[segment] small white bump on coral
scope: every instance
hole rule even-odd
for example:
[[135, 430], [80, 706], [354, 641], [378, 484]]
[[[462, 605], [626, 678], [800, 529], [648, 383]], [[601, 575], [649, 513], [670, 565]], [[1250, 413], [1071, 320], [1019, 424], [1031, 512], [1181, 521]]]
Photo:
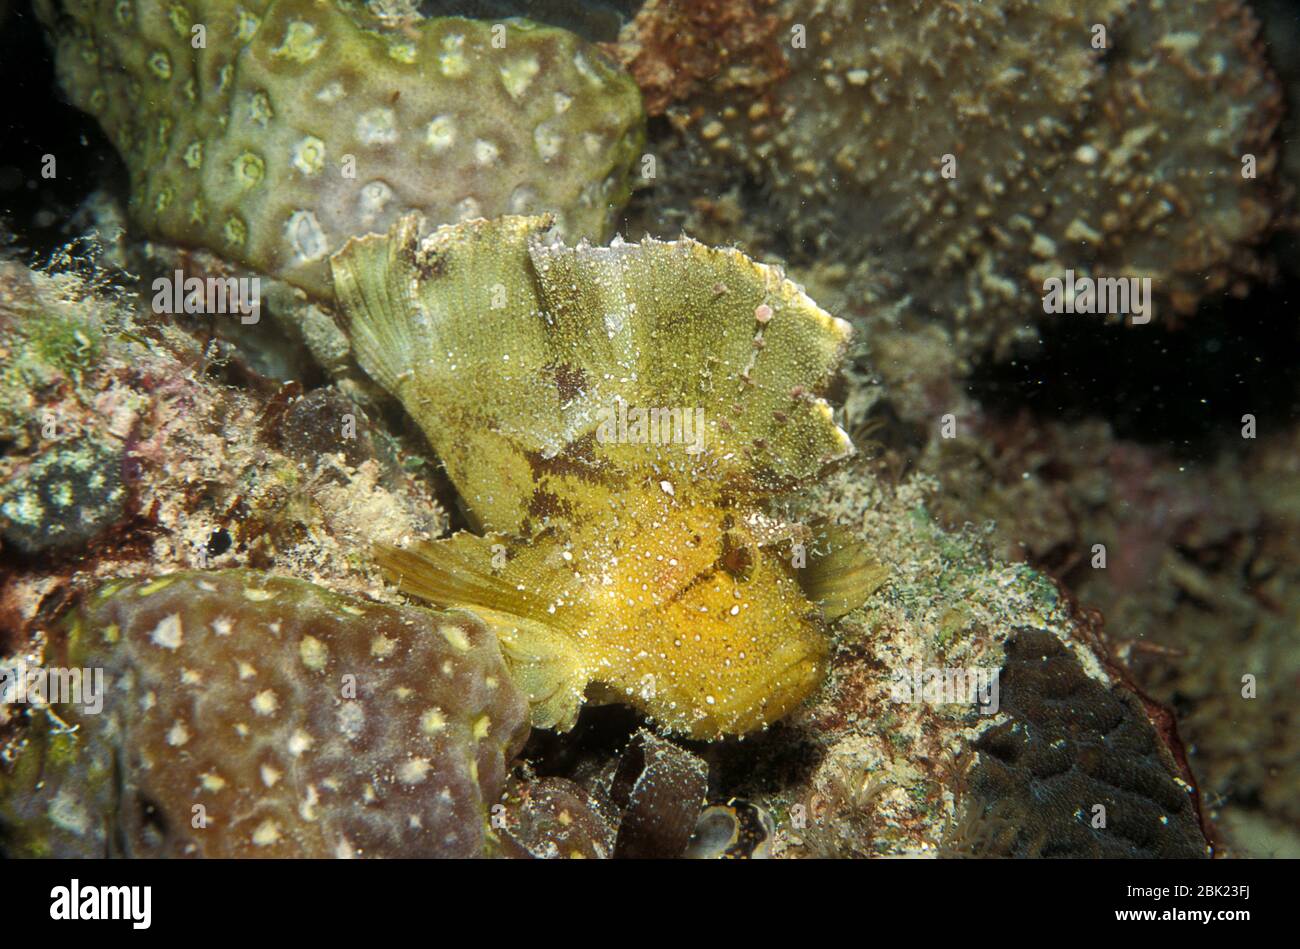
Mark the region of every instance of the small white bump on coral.
[[461, 653], [467, 653], [472, 646], [468, 636], [463, 629], [458, 626], [450, 624], [446, 624], [439, 627], [439, 631], [451, 646]]
[[540, 70], [540, 65], [536, 56], [526, 56], [512, 61], [499, 70], [503, 84], [512, 98], [518, 99], [525, 93]]
[[320, 259], [328, 253], [329, 249], [327, 238], [316, 216], [311, 210], [298, 209], [291, 214], [286, 224], [286, 237], [291, 248], [296, 262], [305, 263]]
[[392, 188], [383, 181], [375, 180], [363, 186], [358, 198], [359, 217], [365, 226], [373, 226], [378, 222], [394, 195]]
[[538, 196], [535, 190], [525, 185], [521, 185], [512, 190], [507, 206], [509, 213], [514, 214], [524, 214], [535, 210], [538, 206]]
[[259, 716], [271, 716], [279, 709], [279, 698], [273, 690], [268, 689], [260, 692], [249, 702], [252, 708]]
[[292, 162], [294, 167], [304, 175], [315, 175], [323, 169], [325, 164], [326, 148], [322, 140], [314, 136], [306, 136], [293, 145]]
[[399, 135], [394, 110], [384, 107], [367, 110], [358, 117], [355, 127], [358, 139], [364, 144], [375, 146], [392, 144], [398, 141]]
[[441, 153], [450, 148], [456, 142], [457, 132], [455, 119], [449, 115], [438, 115], [431, 120], [426, 129], [425, 142], [434, 153]]
[[442, 39], [443, 52], [438, 56], [439, 68], [442, 74], [449, 78], [460, 78], [467, 74], [470, 67], [463, 50], [465, 37], [460, 34], [450, 34]]
[[422, 715], [420, 721], [421, 730], [426, 734], [431, 735], [436, 734], [446, 728], [446, 721], [445, 716], [441, 710], [436, 708], [429, 708]]
[[364, 708], [359, 702], [350, 701], [344, 703], [337, 712], [337, 722], [340, 732], [350, 740], [354, 740], [361, 735], [365, 722], [365, 713]]
[[484, 139], [479, 139], [475, 141], [473, 150], [475, 161], [479, 166], [484, 167], [494, 164], [498, 161], [500, 154], [500, 148], [494, 143]]
[[327, 104], [334, 104], [340, 100], [345, 96], [346, 92], [342, 82], [336, 80], [328, 83], [317, 92], [315, 97], [317, 100]]
[[173, 723], [167, 734], [166, 738], [167, 744], [173, 747], [183, 747], [190, 739], [190, 733], [184, 722], [178, 719], [173, 722]]
[[259, 90], [250, 94], [247, 101], [247, 114], [250, 121], [254, 124], [264, 128], [274, 117], [274, 111], [271, 105], [269, 97], [265, 90]]
[[272, 49], [272, 55], [300, 64], [310, 62], [318, 56], [325, 44], [325, 39], [318, 35], [315, 25], [305, 21], [295, 20], [290, 22], [280, 45]]
[[253, 844], [260, 847], [273, 845], [281, 840], [281, 833], [278, 826], [274, 820], [267, 818], [255, 830], [252, 836]]
[[166, 617], [157, 624], [150, 634], [150, 640], [155, 644], [166, 649], [175, 650], [183, 643], [183, 630], [180, 615], [175, 613]]
[[398, 780], [404, 784], [413, 785], [422, 783], [428, 776], [431, 766], [430, 760], [421, 757], [411, 759], [402, 763], [397, 770]]
[[329, 651], [327, 646], [314, 636], [307, 635], [300, 641], [299, 653], [303, 663], [309, 670], [316, 672], [322, 671], [325, 667], [328, 657]]
[[558, 155], [563, 143], [562, 135], [553, 122], [544, 122], [535, 127], [533, 137], [537, 151], [542, 160], [548, 162]]

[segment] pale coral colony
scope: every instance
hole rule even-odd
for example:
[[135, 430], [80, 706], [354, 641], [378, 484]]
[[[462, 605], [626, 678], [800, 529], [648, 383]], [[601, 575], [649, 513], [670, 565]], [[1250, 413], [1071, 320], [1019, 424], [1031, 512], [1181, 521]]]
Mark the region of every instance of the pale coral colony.
[[[93, 163], [80, 193], [36, 214], [0, 206], [0, 612], [6, 702], [0, 706], [0, 853], [17, 856], [518, 856], [1205, 855], [1221, 847], [1183, 746], [1053, 562], [1001, 555], [1038, 528], [989, 476], [1030, 436], [1002, 424], [969, 385], [1057, 332], [1042, 295], [1048, 279], [1147, 281], [1158, 334], [1276, 278], [1294, 212], [1280, 136], [1284, 94], [1245, 2], [724, 0], [549, 4], [334, 0], [38, 0], [0, 5], [0, 29], [42, 34], [63, 119], [91, 130]], [[898, 698], [913, 669], [937, 667], [1002, 678], [999, 716], [975, 701]], [[106, 676], [97, 707], [71, 699], [31, 672], [57, 668]], [[253, 284], [268, 319], [235, 320], [212, 303]], [[588, 741], [580, 720], [627, 731], [616, 749]], [[1098, 317], [1095, 332], [1127, 333], [1146, 320]], [[1076, 819], [1100, 800], [1114, 816], [1108, 828]], [[1263, 803], [1251, 820], [1285, 820], [1285, 808]], [[1087, 510], [1108, 509], [1107, 488], [1092, 487]], [[55, 220], [45, 261], [29, 252]]]

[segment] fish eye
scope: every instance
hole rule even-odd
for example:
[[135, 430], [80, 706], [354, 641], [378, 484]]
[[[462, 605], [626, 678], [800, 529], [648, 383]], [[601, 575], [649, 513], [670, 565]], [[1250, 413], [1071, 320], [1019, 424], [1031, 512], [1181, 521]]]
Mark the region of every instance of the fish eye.
[[735, 579], [744, 582], [750, 580], [755, 559], [753, 549], [731, 531], [723, 534], [720, 554], [716, 567]]

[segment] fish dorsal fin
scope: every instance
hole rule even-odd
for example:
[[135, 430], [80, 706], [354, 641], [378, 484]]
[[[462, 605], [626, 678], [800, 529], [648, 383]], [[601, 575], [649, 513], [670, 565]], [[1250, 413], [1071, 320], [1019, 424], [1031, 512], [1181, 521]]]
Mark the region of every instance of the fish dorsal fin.
[[[562, 501], [627, 484], [669, 467], [701, 491], [758, 497], [795, 487], [853, 451], [821, 396], [848, 346], [849, 326], [821, 310], [779, 272], [732, 249], [710, 249], [692, 240], [566, 247], [551, 237], [547, 218], [510, 217], [444, 226], [421, 240], [418, 219], [407, 216], [387, 234], [353, 240], [332, 259], [335, 281], [359, 360], [366, 371], [397, 396], [425, 431], [459, 491], [486, 529], [521, 533], [540, 477], [556, 475], [551, 493]], [[703, 426], [700, 436], [685, 430], [686, 415]]]

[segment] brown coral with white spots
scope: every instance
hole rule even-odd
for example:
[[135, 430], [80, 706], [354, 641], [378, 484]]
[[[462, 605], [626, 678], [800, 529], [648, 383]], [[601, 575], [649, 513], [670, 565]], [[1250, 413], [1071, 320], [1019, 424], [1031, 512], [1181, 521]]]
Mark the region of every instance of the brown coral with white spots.
[[338, 596], [306, 583], [251, 570], [189, 573], [110, 586], [94, 595], [64, 629], [53, 631], [44, 656], [49, 666], [104, 669], [103, 710], [67, 703], [30, 710], [31, 726], [0, 788], [0, 823], [14, 852], [38, 855], [208, 856], [475, 856], [490, 846], [486, 810], [503, 789], [508, 765], [528, 735], [526, 700], [508, 678], [494, 636], [472, 616], [396, 608]]

